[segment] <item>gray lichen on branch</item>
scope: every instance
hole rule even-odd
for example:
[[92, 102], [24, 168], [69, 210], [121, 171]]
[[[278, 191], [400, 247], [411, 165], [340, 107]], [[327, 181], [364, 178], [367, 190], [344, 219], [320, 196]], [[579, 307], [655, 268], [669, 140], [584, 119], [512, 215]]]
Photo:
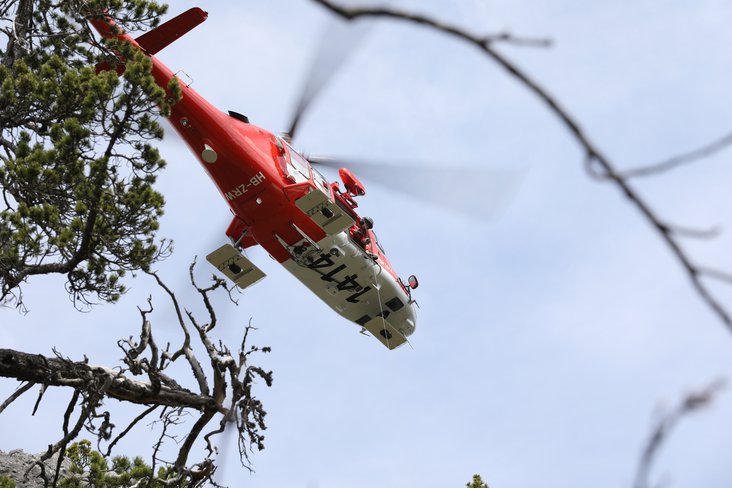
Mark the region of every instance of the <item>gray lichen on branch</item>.
[[[98, 449], [110, 456], [115, 445], [141, 421], [158, 410], [159, 437], [153, 448], [151, 463], [153, 467], [162, 463], [159, 453], [165, 440], [174, 439], [179, 446], [175, 461], [168, 467], [176, 473], [178, 481], [185, 479], [189, 486], [201, 486], [207, 482], [213, 482], [216, 449], [212, 438], [228, 428], [237, 434], [241, 464], [247, 468], [250, 450], [264, 448], [265, 412], [262, 402], [255, 397], [254, 388], [259, 379], [271, 387], [273, 373], [251, 363], [253, 355], [270, 352], [269, 348], [248, 345], [249, 333], [254, 329], [250, 324], [245, 327], [240, 349], [234, 352], [210, 335], [218, 319], [211, 299], [213, 294], [222, 293], [231, 298], [231, 291], [221, 279], [213, 277], [210, 286], [197, 286], [191, 265], [191, 281], [206, 309], [206, 316], [202, 319], [189, 312], [184, 319], [177, 297], [156, 273], [150, 272], [176, 311], [182, 333], [181, 346], [176, 349], [158, 347], [153, 334], [152, 299], [148, 299], [148, 307], [140, 310], [142, 324], [139, 336], [121, 340], [117, 343], [124, 353], [123, 367], [94, 366], [88, 360], [74, 361], [59, 355], [45, 356], [0, 348], [0, 377], [12, 378], [24, 383], [0, 406], [0, 412], [36, 385], [40, 385], [39, 403], [46, 388], [53, 387], [69, 388], [73, 394], [63, 418], [63, 436], [38, 459], [38, 466], [57, 453], [62, 460], [66, 447], [84, 430], [96, 437]], [[110, 411], [104, 409], [104, 402], [109, 398], [146, 407], [118, 434]], [[200, 391], [192, 391], [181, 386], [182, 378], [175, 379], [165, 372], [178, 360], [186, 362]], [[197, 357], [188, 327], [196, 329], [199, 344], [208, 361], [208, 368]], [[195, 443], [200, 443], [208, 453], [205, 459], [191, 465], [189, 458]], [[196, 421], [188, 427], [180, 420], [191, 415], [197, 416]]]

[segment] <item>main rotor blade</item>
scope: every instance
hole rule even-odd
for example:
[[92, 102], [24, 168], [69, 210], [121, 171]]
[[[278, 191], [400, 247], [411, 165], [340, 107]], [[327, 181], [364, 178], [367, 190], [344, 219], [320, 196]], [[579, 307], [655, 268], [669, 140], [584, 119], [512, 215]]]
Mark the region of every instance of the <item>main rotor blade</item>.
[[491, 168], [457, 167], [375, 163], [317, 156], [307, 158], [312, 164], [336, 169], [342, 167], [348, 168], [357, 178], [370, 181], [394, 191], [411, 196], [423, 202], [457, 212], [469, 217], [485, 220], [495, 217], [516, 192], [525, 173], [525, 170]]
[[[227, 482], [226, 476], [227, 464], [230, 460], [229, 454], [232, 448], [232, 437], [238, 436], [238, 427], [236, 421], [233, 419], [226, 419], [224, 426], [224, 430], [219, 436], [217, 447], [219, 448], [216, 460], [218, 478], [218, 482], [225, 483]], [[236, 439], [236, 447], [238, 452], [239, 444], [238, 446], [239, 439]]]
[[289, 129], [287, 132], [293, 140], [300, 121], [303, 115], [313, 101], [338, 71], [348, 57], [355, 52], [357, 46], [369, 31], [373, 24], [361, 22], [350, 22], [333, 18], [326, 27], [317, 49], [298, 100]]

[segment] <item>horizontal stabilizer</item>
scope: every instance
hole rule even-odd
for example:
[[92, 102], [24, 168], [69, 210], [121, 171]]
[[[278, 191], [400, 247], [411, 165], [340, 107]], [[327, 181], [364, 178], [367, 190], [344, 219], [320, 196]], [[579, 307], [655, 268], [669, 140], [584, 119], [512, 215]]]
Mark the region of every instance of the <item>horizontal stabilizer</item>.
[[256, 283], [265, 277], [265, 273], [257, 267], [230, 244], [226, 244], [215, 251], [209, 254], [206, 258], [216, 269], [223, 273], [240, 288], [244, 289]]
[[154, 55], [207, 19], [208, 13], [197, 7], [194, 7], [166, 22], [137, 38], [136, 41], [145, 52], [150, 55]]

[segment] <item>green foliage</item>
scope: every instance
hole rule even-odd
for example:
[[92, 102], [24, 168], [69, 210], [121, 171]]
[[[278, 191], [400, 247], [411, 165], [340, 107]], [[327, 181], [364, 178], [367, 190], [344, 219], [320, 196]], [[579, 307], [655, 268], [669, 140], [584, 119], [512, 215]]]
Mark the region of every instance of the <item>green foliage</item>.
[[16, 488], [16, 482], [11, 479], [5, 476], [0, 476], [0, 488]]
[[[113, 457], [111, 469], [105, 458], [98, 452], [92, 449], [90, 440], [83, 440], [71, 445], [66, 452], [71, 464], [67, 476], [59, 481], [59, 488], [96, 488], [129, 487], [136, 485], [141, 480], [148, 480], [148, 482], [142, 485], [150, 488], [161, 488], [166, 485], [160, 480], [169, 480], [175, 477], [175, 473], [169, 468], [165, 467], [158, 469], [157, 475], [153, 477], [153, 469], [137, 456], [132, 460], [123, 456]], [[174, 485], [182, 487], [189, 486], [189, 481], [185, 478]]]
[[472, 482], [467, 483], [466, 486], [468, 488], [489, 488], [489, 486], [484, 482], [479, 474], [474, 474], [473, 477]]
[[[5, 51], [0, 47], [0, 182], [4, 207], [0, 212], [0, 300], [21, 300], [20, 285], [34, 275], [56, 273], [67, 276], [67, 289], [76, 303], [86, 304], [93, 300], [116, 301], [125, 290], [121, 282], [126, 272], [147, 268], [170, 249], [155, 240], [164, 204], [163, 196], [154, 189], [155, 180], [165, 164], [151, 142], [164, 134], [155, 114], [166, 114], [181, 92], [176, 85], [162, 90], [151, 75], [151, 61], [139, 51], [115, 41], [102, 46], [91, 35], [86, 20], [105, 12], [125, 29], [147, 29], [157, 24], [166, 7], [149, 0], [85, 0], [58, 2], [46, 0], [20, 0], [16, 2], [0, 2], [0, 19], [15, 18], [19, 39], [9, 36]], [[96, 71], [94, 65], [122, 56], [127, 67], [122, 78], [112, 71]]]

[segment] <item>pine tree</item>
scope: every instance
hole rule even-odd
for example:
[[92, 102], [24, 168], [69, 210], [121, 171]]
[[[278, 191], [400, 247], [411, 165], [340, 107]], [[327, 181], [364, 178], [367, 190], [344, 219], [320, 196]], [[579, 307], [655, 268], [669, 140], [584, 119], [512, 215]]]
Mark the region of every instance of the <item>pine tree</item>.
[[[66, 287], [78, 307], [100, 300], [114, 303], [125, 290], [120, 278], [130, 271], [147, 268], [170, 251], [168, 243], [156, 239], [158, 220], [163, 211], [164, 199], [153, 187], [165, 163], [151, 143], [164, 133], [156, 120], [158, 112], [167, 113], [179, 94], [174, 85], [165, 90], [155, 84], [149, 59], [129, 46], [96, 41], [86, 19], [105, 14], [129, 32], [155, 26], [167, 7], [148, 0], [70, 0], [56, 3], [49, 0], [0, 0], [0, 20], [0, 32], [7, 40], [0, 39], [0, 207], [0, 301], [22, 306], [22, 284], [38, 274], [65, 274]], [[100, 70], [96, 66], [115, 66], [124, 57], [127, 66], [121, 78], [114, 70]]]
[[[159, 468], [156, 480], [149, 481], [154, 468], [144, 462], [142, 458], [136, 457], [132, 460], [124, 456], [114, 456], [111, 467], [108, 462], [100, 452], [92, 449], [90, 440], [83, 440], [69, 446], [67, 453], [71, 463], [67, 475], [59, 480], [59, 488], [100, 488], [144, 486], [151, 488], [162, 488], [166, 485], [161, 481], [173, 477], [174, 471], [169, 467]], [[177, 481], [175, 486], [183, 488], [191, 485], [190, 480], [185, 479]]]
[[489, 486], [484, 482], [479, 474], [474, 474], [473, 477], [472, 482], [467, 483], [466, 486], [468, 488], [489, 488]]

